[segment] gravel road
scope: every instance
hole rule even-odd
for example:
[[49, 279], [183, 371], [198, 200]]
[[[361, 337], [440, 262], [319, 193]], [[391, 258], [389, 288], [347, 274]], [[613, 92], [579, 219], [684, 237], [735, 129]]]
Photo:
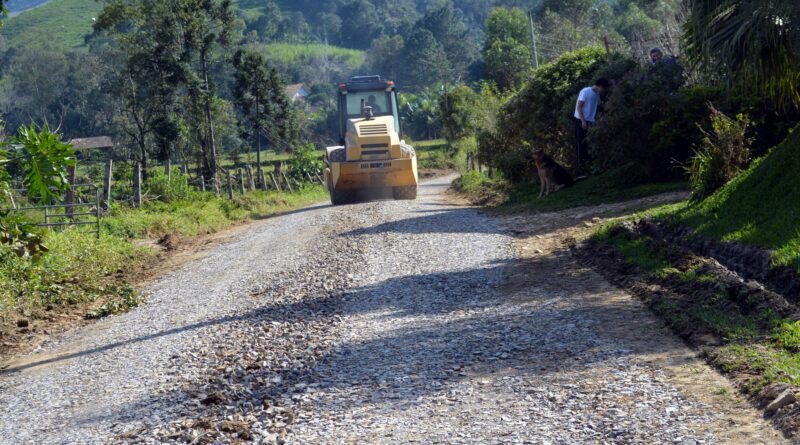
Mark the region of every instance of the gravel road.
[[561, 244], [584, 219], [602, 208], [518, 219], [492, 217], [442, 199], [451, 177], [426, 181], [416, 202], [374, 202], [336, 208], [320, 205], [257, 223], [242, 236], [148, 287], [149, 304], [67, 335], [34, 354], [14, 361], [0, 377], [0, 444], [118, 443], [479, 444], [653, 443], [783, 443], [777, 432], [735, 394], [735, 390], [626, 296], [574, 262]]

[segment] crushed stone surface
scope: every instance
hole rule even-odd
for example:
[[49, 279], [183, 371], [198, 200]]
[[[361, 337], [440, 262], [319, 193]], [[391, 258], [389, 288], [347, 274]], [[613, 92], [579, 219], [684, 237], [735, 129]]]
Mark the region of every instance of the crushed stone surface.
[[[594, 291], [591, 285], [559, 289], [553, 276], [536, 277], [536, 263], [521, 264], [514, 247], [516, 233], [502, 220], [442, 199], [452, 177], [424, 182], [417, 201], [382, 201], [339, 207], [320, 205], [254, 224], [252, 230], [145, 289], [149, 303], [130, 312], [71, 333], [34, 354], [14, 362], [0, 377], [0, 444], [184, 443], [397, 444], [512, 444], [633, 443], [701, 444], [722, 443], [720, 422], [728, 407], [694, 396], [658, 366], [637, 359], [638, 347], [609, 329], [581, 297]], [[751, 421], [763, 434], [750, 443], [781, 443], [769, 425], [753, 413]], [[507, 281], [523, 267], [532, 285], [509, 287]], [[536, 280], [549, 280], [549, 286], [535, 286]], [[568, 253], [554, 251], [551, 262]]]

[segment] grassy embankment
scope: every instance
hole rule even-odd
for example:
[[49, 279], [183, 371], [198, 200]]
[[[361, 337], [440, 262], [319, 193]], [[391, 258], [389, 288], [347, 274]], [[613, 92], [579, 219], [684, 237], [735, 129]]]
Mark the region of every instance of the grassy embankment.
[[454, 183], [454, 187], [478, 203], [489, 204], [502, 211], [556, 211], [570, 208], [616, 202], [674, 191], [685, 190], [688, 186], [685, 181], [678, 181], [630, 186], [620, 184], [617, 171], [611, 171], [589, 178], [574, 185], [543, 198], [539, 198], [539, 182], [512, 185], [501, 178], [489, 178], [486, 172], [468, 171]]
[[113, 210], [110, 215], [102, 220], [102, 238], [98, 240], [86, 230], [73, 229], [62, 232], [48, 232], [45, 239], [50, 252], [38, 260], [17, 257], [7, 250], [0, 249], [0, 315], [3, 319], [30, 315], [40, 309], [97, 302], [91, 315], [98, 316], [121, 311], [139, 302], [125, 278], [156, 253], [151, 249], [141, 247], [135, 240], [148, 239], [157, 240], [167, 235], [186, 237], [215, 232], [244, 221], [266, 217], [324, 200], [327, 195], [322, 186], [314, 185], [292, 193], [270, 192], [250, 192], [231, 201], [206, 194], [195, 193], [177, 202], [150, 202], [140, 210], [122, 206]]
[[[712, 346], [701, 344], [712, 362], [734, 375], [746, 391], [754, 394], [767, 384], [778, 382], [800, 385], [800, 324], [791, 313], [797, 309], [797, 296], [785, 295], [789, 306], [778, 296], [769, 304], [757, 299], [752, 292], [744, 294], [735, 287], [725, 289], [720, 287], [720, 277], [707, 274], [702, 260], [679, 260], [670, 254], [670, 247], [647, 236], [626, 237], [612, 225], [593, 235], [595, 241], [612, 247], [625, 263], [636, 268], [645, 281], [670, 290], [678, 299], [671, 302], [667, 295], [658, 293], [645, 296], [649, 306], [679, 332], [708, 332], [718, 339]], [[686, 202], [661, 207], [639, 214], [635, 218], [650, 217], [688, 226], [711, 238], [753, 245], [770, 250], [772, 258], [771, 267], [788, 266], [800, 273], [800, 191], [795, 174], [800, 168], [800, 132], [796, 131], [765, 157], [755, 161], [746, 171], [707, 199], [697, 203]]]

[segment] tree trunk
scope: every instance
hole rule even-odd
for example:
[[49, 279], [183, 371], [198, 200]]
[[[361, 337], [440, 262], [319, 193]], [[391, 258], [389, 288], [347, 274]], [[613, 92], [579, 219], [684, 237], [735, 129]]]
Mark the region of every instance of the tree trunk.
[[146, 143], [143, 135], [139, 142], [141, 155], [141, 167], [142, 171], [141, 173], [143, 181], [148, 179], [147, 171], [147, 160]]
[[205, 48], [201, 54], [201, 59], [206, 98], [205, 103], [205, 111], [208, 128], [209, 144], [210, 149], [209, 164], [209, 167], [213, 170], [209, 173], [216, 177], [217, 163], [217, 154], [213, 121], [211, 109], [212, 105], [212, 101], [211, 92], [208, 74], [207, 51]]
[[257, 153], [257, 173], [259, 178], [261, 178], [262, 169], [261, 158], [261, 134], [259, 120], [259, 98], [256, 94], [255, 101], [255, 113], [256, 123], [255, 130]]

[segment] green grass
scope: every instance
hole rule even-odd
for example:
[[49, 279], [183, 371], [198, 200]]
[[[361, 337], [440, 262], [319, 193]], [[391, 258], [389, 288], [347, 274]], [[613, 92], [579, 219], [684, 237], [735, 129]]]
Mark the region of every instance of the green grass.
[[346, 61], [348, 65], [355, 68], [363, 65], [365, 60], [366, 54], [364, 51], [321, 44], [272, 43], [265, 45], [254, 45], [254, 47], [263, 53], [269, 60], [291, 66], [305, 63], [312, 59], [317, 59], [323, 57], [332, 57]]
[[172, 234], [187, 236], [216, 232], [238, 222], [266, 217], [315, 203], [327, 199], [327, 193], [323, 187], [318, 185], [311, 185], [293, 193], [266, 191], [249, 192], [243, 196], [237, 194], [233, 201], [215, 197], [210, 193], [196, 193], [189, 199], [172, 203], [152, 202], [140, 209], [124, 207], [114, 211], [111, 216], [102, 220], [103, 233], [125, 238], [158, 238], [165, 235]]
[[47, 4], [31, 10], [26, 11], [14, 17], [6, 19], [0, 34], [7, 39], [9, 47], [32, 46], [46, 44], [66, 49], [84, 46], [84, 37], [92, 32], [92, 18], [97, 16], [102, 7], [102, 3], [95, 0], [52, 0]]
[[39, 260], [18, 257], [4, 248], [0, 248], [0, 314], [15, 310], [25, 313], [35, 308], [52, 304], [74, 304], [94, 301], [101, 297], [128, 291], [123, 283], [108, 282], [105, 278], [112, 274], [130, 267], [134, 267], [148, 255], [147, 250], [136, 246], [125, 239], [113, 236], [104, 236], [100, 240], [85, 231], [72, 229], [62, 232], [51, 232], [46, 235], [45, 243], [51, 251]]
[[620, 252], [628, 263], [636, 265], [646, 272], [663, 274], [670, 265], [669, 261], [659, 252], [653, 250], [647, 245], [648, 239], [643, 237], [633, 240], [629, 240], [619, 237], [609, 238], [608, 242]]
[[784, 142], [772, 149], [768, 155], [756, 161], [744, 172], [713, 195], [698, 204], [688, 204], [660, 211], [658, 215], [694, 227], [705, 234], [718, 239], [742, 242], [773, 250], [773, 264], [778, 265], [788, 265], [800, 272], [800, 187], [797, 180], [800, 169], [800, 131], [795, 130]]
[[589, 206], [624, 201], [669, 192], [687, 190], [689, 185], [684, 181], [679, 181], [628, 186], [620, 185], [617, 171], [610, 171], [600, 175], [594, 176], [545, 197], [539, 198], [539, 182], [520, 184], [512, 187], [501, 178], [489, 179], [485, 172], [481, 175], [475, 172], [470, 172], [468, 177], [463, 181], [464, 186], [461, 190], [470, 193], [481, 191], [498, 194], [498, 200], [501, 204], [499, 210], [512, 212], [523, 211], [555, 211], [584, 206]]
[[[780, 318], [769, 309], [761, 309], [745, 313], [723, 289], [715, 292], [698, 293], [680, 302], [653, 297], [648, 302], [650, 308], [680, 332], [692, 331], [696, 329], [713, 333], [723, 341], [723, 346], [711, 355], [713, 361], [728, 372], [742, 372], [749, 375], [756, 373], [760, 376], [752, 382], [749, 390], [756, 392], [769, 383], [777, 381], [800, 385], [800, 322]], [[647, 237], [631, 239], [612, 231], [614, 225], [610, 224], [600, 229], [593, 235], [593, 239], [613, 246], [626, 263], [638, 266], [645, 275], [657, 280], [677, 277], [686, 282], [694, 282], [701, 288], [706, 288], [713, 277], [699, 273], [694, 269], [681, 270], [673, 266], [664, 254], [651, 246]]]
[[7, 249], [0, 247], [0, 315], [11, 312], [26, 314], [47, 305], [70, 305], [103, 301], [101, 305], [85, 316], [95, 318], [127, 310], [141, 302], [133, 289], [117, 276], [118, 272], [134, 270], [153, 253], [148, 249], [140, 247], [131, 240], [172, 235], [191, 236], [218, 231], [237, 223], [290, 211], [325, 199], [328, 195], [322, 186], [308, 185], [302, 189], [291, 193], [257, 191], [235, 196], [234, 201], [194, 192], [185, 200], [167, 203], [161, 202], [148, 203], [141, 210], [122, 207], [114, 209], [111, 215], [101, 220], [102, 236], [99, 241], [91, 231], [75, 228], [60, 232], [48, 232], [44, 241], [51, 251], [39, 259], [18, 258]]

